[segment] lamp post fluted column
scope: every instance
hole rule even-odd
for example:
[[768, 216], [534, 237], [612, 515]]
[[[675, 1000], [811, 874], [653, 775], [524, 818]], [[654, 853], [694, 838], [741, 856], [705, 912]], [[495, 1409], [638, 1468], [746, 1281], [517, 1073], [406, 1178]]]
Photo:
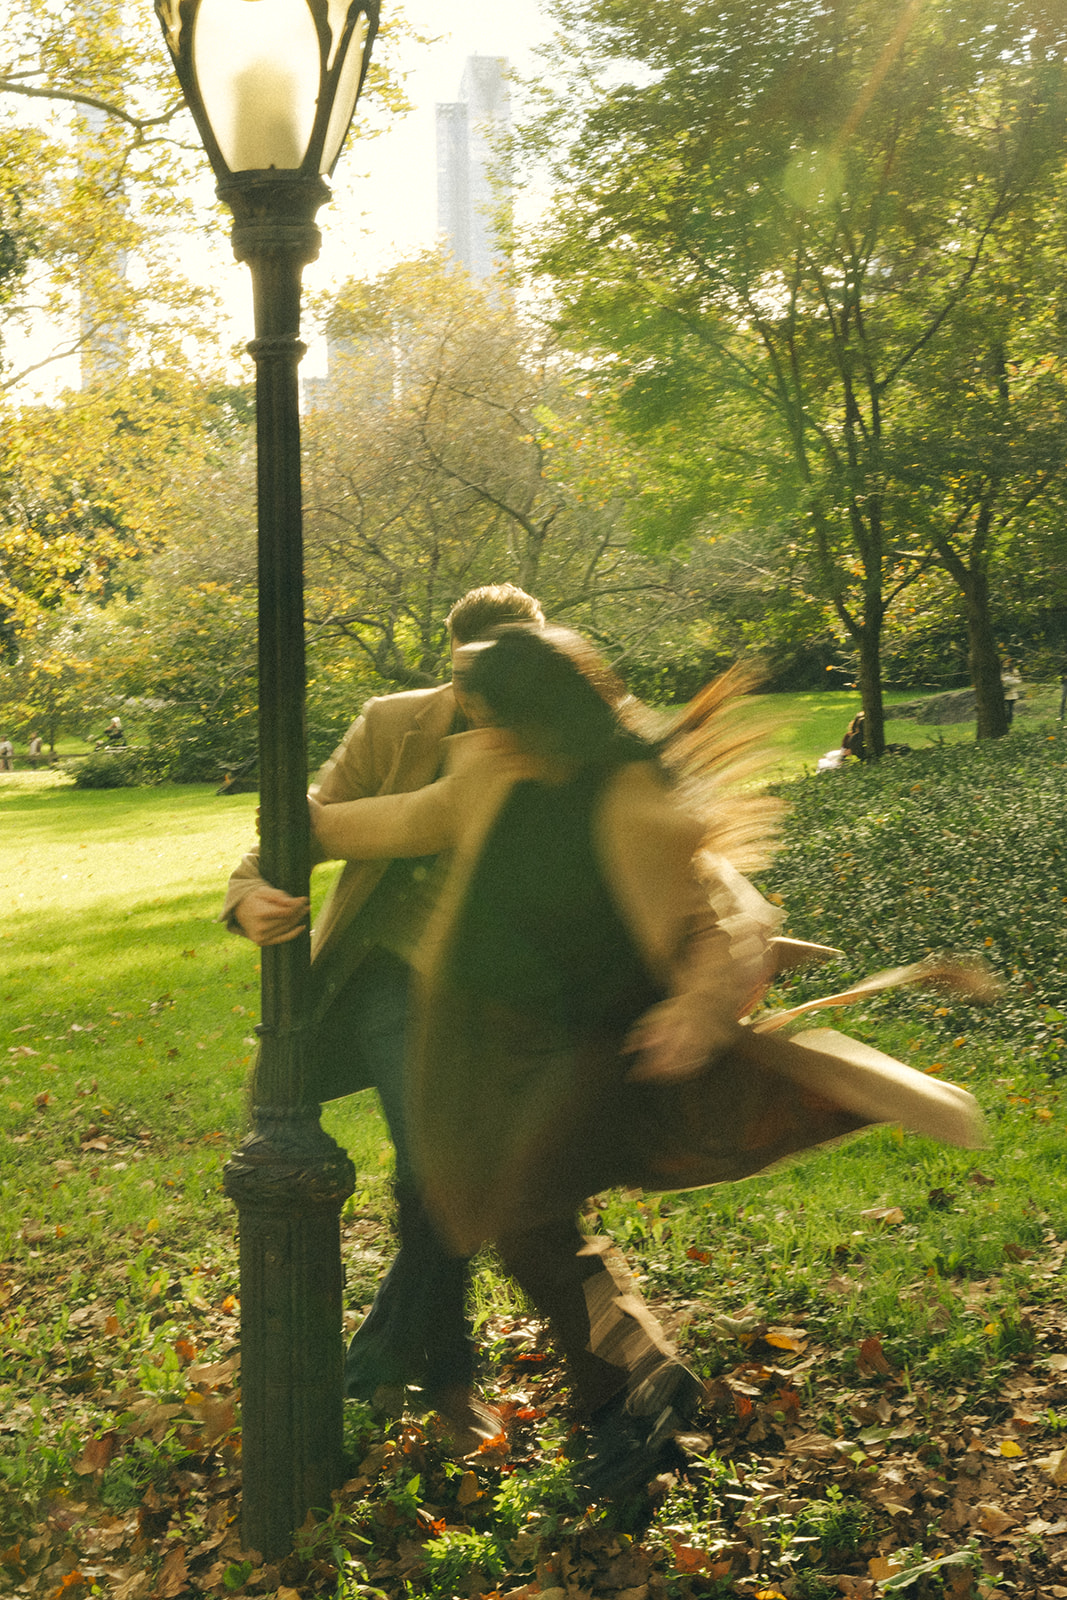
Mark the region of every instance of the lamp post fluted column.
[[[285, 1552], [309, 1509], [327, 1508], [342, 1471], [342, 1281], [339, 1210], [355, 1185], [353, 1163], [319, 1125], [319, 1104], [307, 1098], [309, 940], [306, 932], [299, 939], [262, 950], [262, 1014], [252, 1130], [225, 1168], [224, 1186], [239, 1210], [242, 1373], [243, 1543], [270, 1560]], [[305, 350], [298, 336], [302, 268], [317, 256], [320, 237], [313, 218], [329, 191], [320, 177], [259, 180], [253, 174], [219, 187], [234, 216], [233, 251], [252, 271], [254, 299], [258, 463], [259, 725], [262, 872], [267, 881], [293, 895], [307, 895], [310, 867], [306, 754], [302, 528], [298, 367]]]

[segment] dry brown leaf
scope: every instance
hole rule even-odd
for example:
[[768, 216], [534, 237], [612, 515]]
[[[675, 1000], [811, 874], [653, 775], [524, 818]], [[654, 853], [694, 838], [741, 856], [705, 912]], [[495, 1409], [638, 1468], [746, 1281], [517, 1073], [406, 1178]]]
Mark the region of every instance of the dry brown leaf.
[[858, 1364], [860, 1372], [866, 1376], [870, 1376], [876, 1373], [892, 1377], [896, 1375], [884, 1353], [880, 1337], [872, 1335], [861, 1342], [859, 1349], [859, 1359]]
[[190, 1365], [185, 1375], [190, 1384], [202, 1387], [215, 1387], [236, 1377], [239, 1366], [239, 1355], [235, 1355], [215, 1363]]
[[148, 1600], [152, 1587], [152, 1581], [150, 1576], [145, 1570], [139, 1570], [124, 1578], [113, 1591], [111, 1600]]
[[1067, 1447], [1046, 1457], [1040, 1459], [1036, 1464], [1040, 1466], [1053, 1483], [1060, 1485], [1067, 1483]]
[[188, 1577], [186, 1551], [182, 1544], [172, 1548], [165, 1557], [158, 1575], [156, 1585], [152, 1593], [152, 1600], [175, 1600], [188, 1588]]
[[82, 1476], [103, 1471], [110, 1463], [118, 1446], [118, 1436], [116, 1430], [110, 1430], [98, 1437], [92, 1437], [86, 1441], [81, 1457], [74, 1465], [74, 1471]]
[[1018, 1519], [1005, 1512], [999, 1505], [989, 1502], [981, 1502], [973, 1509], [972, 1518], [982, 1530], [995, 1538], [1003, 1537], [1011, 1528], [1018, 1526]]
[[209, 1442], [214, 1442], [236, 1427], [236, 1414], [233, 1401], [228, 1399], [209, 1397], [197, 1409], [197, 1414], [203, 1421], [203, 1437]]

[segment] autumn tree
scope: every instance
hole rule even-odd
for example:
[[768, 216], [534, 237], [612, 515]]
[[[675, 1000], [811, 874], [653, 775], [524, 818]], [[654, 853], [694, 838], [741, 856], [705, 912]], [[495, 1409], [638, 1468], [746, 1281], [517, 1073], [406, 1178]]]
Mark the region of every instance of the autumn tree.
[[[1046, 415], [1063, 360], [1060, 311], [1045, 318], [1049, 337], [1032, 360], [1032, 321], [1005, 344], [995, 309], [1008, 262], [1027, 279], [1030, 245], [1052, 248], [1062, 235], [1061, 189], [1067, 141], [1067, 18], [1044, 0], [805, 1], [771, 10], [747, 0], [675, 0], [651, 10], [626, 0], [556, 0], [556, 59], [570, 69], [562, 90], [548, 90], [524, 140], [528, 155], [548, 164], [557, 190], [531, 261], [551, 282], [562, 326], [622, 394], [617, 412], [648, 444], [678, 429], [686, 446], [672, 455], [698, 522], [702, 501], [736, 506], [753, 478], [772, 483], [813, 592], [827, 601], [856, 651], [869, 739], [876, 753], [884, 746], [880, 644], [888, 610], [931, 565], [942, 562], [965, 596], [983, 733], [998, 732], [999, 670], [981, 580], [999, 544], [989, 518], [1020, 528], [1019, 512], [1060, 474]], [[971, 364], [985, 374], [984, 417], [958, 427], [965, 348], [980, 326], [984, 335]], [[976, 426], [985, 442], [983, 471], [975, 463]], [[987, 443], [995, 413], [1002, 444]], [[1002, 448], [1008, 413], [1014, 443]]]
[[593, 415], [579, 374], [571, 373], [545, 332], [523, 319], [502, 283], [476, 284], [440, 258], [429, 257], [400, 266], [371, 283], [349, 283], [329, 312], [330, 378], [315, 389], [305, 426], [305, 515], [309, 560], [309, 613], [313, 634], [343, 634], [381, 680], [395, 687], [431, 683], [447, 669], [443, 618], [454, 598], [476, 584], [507, 579], [537, 593], [554, 618], [587, 628], [616, 655], [637, 653], [664, 622], [691, 614], [695, 603], [670, 562], [656, 562], [640, 550], [633, 534], [641, 479], [636, 450]]

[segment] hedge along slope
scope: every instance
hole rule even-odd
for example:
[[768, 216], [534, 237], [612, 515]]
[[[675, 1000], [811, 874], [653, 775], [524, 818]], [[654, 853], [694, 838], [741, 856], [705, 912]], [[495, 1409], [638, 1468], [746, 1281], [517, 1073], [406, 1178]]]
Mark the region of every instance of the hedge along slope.
[[791, 808], [786, 844], [760, 885], [785, 904], [790, 933], [841, 947], [846, 961], [795, 982], [790, 999], [828, 992], [827, 985], [945, 951], [986, 957], [1006, 985], [1005, 999], [986, 1011], [908, 992], [879, 1003], [911, 1015], [940, 1018], [951, 1031], [978, 1029], [1030, 1044], [1046, 1069], [1067, 1072], [1067, 738], [1059, 725], [993, 742], [942, 747], [802, 779], [777, 788]]

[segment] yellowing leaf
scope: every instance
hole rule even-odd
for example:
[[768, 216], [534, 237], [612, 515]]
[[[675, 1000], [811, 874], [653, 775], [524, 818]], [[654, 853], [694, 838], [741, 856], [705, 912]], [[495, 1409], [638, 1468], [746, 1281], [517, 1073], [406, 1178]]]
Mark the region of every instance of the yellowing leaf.
[[476, 1473], [472, 1471], [468, 1471], [463, 1474], [460, 1482], [456, 1498], [458, 1506], [466, 1506], [471, 1504], [481, 1497], [482, 1493]]
[[791, 1329], [770, 1329], [764, 1336], [765, 1342], [772, 1347], [799, 1354], [805, 1348], [806, 1342], [803, 1336]]
[[1001, 1441], [1000, 1448], [1000, 1454], [1004, 1457], [1014, 1458], [1021, 1457], [1024, 1453], [1020, 1445], [1016, 1441], [1009, 1439]]

